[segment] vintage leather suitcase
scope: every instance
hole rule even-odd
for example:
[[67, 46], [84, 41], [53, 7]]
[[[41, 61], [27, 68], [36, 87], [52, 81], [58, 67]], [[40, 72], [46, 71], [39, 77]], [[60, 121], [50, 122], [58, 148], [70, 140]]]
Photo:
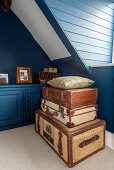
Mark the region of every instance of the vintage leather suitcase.
[[47, 73], [49, 72], [45, 72], [41, 71], [43, 72], [35, 73], [34, 78], [34, 83], [37, 84], [47, 84], [48, 81], [54, 78], [56, 78], [60, 76], [60, 74], [58, 73], [49, 73], [51, 72]]
[[37, 84], [47, 84], [47, 81], [49, 81], [49, 79], [34, 79], [34, 83]]
[[89, 88], [79, 89], [63, 90], [55, 88], [49, 87], [43, 87], [42, 92], [42, 94], [44, 99], [60, 105], [61, 106], [63, 106], [69, 109], [74, 109], [80, 107], [86, 106], [89, 105], [96, 104], [96, 101], [98, 96], [98, 92], [97, 88]]
[[42, 72], [35, 73], [34, 77], [37, 79], [51, 79], [59, 77], [61, 75], [59, 73], [55, 73], [45, 72], [42, 71]]
[[76, 165], [78, 163], [90, 156], [99, 151], [105, 147], [105, 121], [101, 120], [97, 120], [86, 123], [73, 128], [68, 128], [64, 125], [62, 124], [58, 121], [54, 119], [50, 119], [50, 117], [46, 116], [46, 115], [43, 111], [39, 110], [37, 110], [35, 116], [36, 117], [35, 124], [35, 128], [36, 132], [42, 136], [43, 138], [53, 149], [64, 161], [67, 165], [67, 166], [72, 167]]
[[64, 107], [61, 107], [58, 105], [49, 101], [42, 99], [41, 100], [41, 107], [44, 112], [48, 115], [52, 117], [53, 117], [58, 120], [64, 124], [68, 127], [71, 128], [81, 124], [87, 122], [97, 119], [97, 114], [98, 106], [94, 104], [94, 105], [85, 106], [80, 108], [75, 108], [77, 109], [70, 110]]

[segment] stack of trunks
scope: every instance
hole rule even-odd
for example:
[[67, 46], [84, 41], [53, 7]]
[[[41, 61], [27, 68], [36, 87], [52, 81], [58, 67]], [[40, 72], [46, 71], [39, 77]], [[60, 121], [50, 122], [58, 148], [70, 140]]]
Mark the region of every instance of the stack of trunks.
[[71, 128], [81, 124], [84, 123], [97, 119], [97, 113], [98, 107], [96, 103], [96, 102], [98, 95], [98, 90], [95, 88], [76, 89], [68, 90], [63, 90], [50, 87], [43, 87], [42, 93], [43, 97], [43, 98], [41, 101], [41, 107], [44, 112], [48, 115], [53, 117], [58, 120], [64, 124], [68, 127]]
[[66, 166], [72, 167], [81, 161], [85, 159], [105, 147], [105, 125], [106, 127], [105, 121], [97, 119], [97, 113], [98, 107], [96, 103], [98, 96], [98, 92], [97, 88], [93, 88], [75, 89], [67, 90], [57, 89], [52, 87], [46, 86], [48, 87], [43, 87], [42, 92], [43, 99], [41, 99], [41, 110], [36, 110], [36, 119], [35, 124], [36, 130], [43, 138], [55, 151], [64, 161], [68, 165]]

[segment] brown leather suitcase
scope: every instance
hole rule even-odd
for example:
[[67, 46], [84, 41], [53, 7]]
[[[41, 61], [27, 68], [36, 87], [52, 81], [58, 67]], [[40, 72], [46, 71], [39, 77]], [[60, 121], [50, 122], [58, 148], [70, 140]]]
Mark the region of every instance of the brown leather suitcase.
[[96, 101], [98, 96], [98, 92], [97, 88], [91, 88], [77, 89], [63, 90], [55, 88], [49, 87], [43, 87], [42, 92], [43, 97], [44, 99], [65, 107], [69, 109], [74, 109], [80, 107], [86, 106], [89, 105], [96, 104]]
[[81, 108], [77, 108], [72, 110], [70, 110], [64, 107], [60, 107], [60, 106], [52, 102], [45, 100], [45, 103], [43, 98], [42, 100], [41, 98], [41, 107], [44, 112], [48, 115], [58, 120], [64, 124], [68, 127], [71, 128], [84, 123], [97, 119], [97, 114], [98, 106], [96, 104], [82, 107]]
[[47, 116], [43, 111], [39, 110], [37, 110], [35, 116], [36, 117], [35, 124], [35, 129], [38, 134], [49, 144], [52, 148], [64, 161], [67, 165], [67, 166], [72, 167], [76, 165], [78, 163], [89, 157], [95, 153], [99, 151], [105, 147], [105, 125], [106, 127], [105, 121], [101, 120], [98, 119], [73, 128], [69, 128], [64, 125], [58, 121], [54, 119]]
[[59, 77], [61, 75], [59, 73], [55, 73], [45, 72], [42, 71], [42, 72], [35, 73], [34, 77], [37, 79], [50, 79], [51, 81], [51, 79]]
[[37, 84], [47, 84], [48, 81], [54, 78], [56, 78], [60, 76], [60, 74], [59, 73], [55, 73], [45, 72], [41, 71], [43, 72], [35, 73], [34, 78], [34, 83]]

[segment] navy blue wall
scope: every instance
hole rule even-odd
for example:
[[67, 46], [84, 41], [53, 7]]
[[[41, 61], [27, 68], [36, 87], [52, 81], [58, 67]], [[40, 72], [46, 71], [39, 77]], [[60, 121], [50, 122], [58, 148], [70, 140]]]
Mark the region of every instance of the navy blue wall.
[[[7, 13], [5, 12], [0, 8], [0, 73], [8, 73], [9, 75], [9, 80], [10, 84], [15, 84], [16, 80], [16, 72], [15, 67], [18, 66], [31, 66], [32, 68], [32, 75], [34, 75], [34, 72], [38, 72], [41, 71], [42, 68], [50, 65], [50, 60], [43, 50], [41, 48], [37, 43], [32, 36], [21, 22], [15, 15], [12, 11], [11, 11]], [[0, 4], [1, 4], [1, 0], [0, 0]]]
[[98, 113], [98, 117], [103, 119], [106, 120], [107, 126], [107, 130], [113, 133], [114, 133], [114, 73], [113, 75], [114, 71], [114, 67], [113, 66], [109, 67], [105, 66], [107, 67], [100, 67], [92, 68], [92, 71], [91, 78], [95, 80], [95, 84], [94, 86], [98, 88], [99, 94], [98, 103], [99, 109]]
[[94, 65], [101, 64], [110, 63], [112, 59], [112, 44], [114, 19], [113, 14], [113, 4], [112, 0], [75, 0], [77, 1], [71, 0], [55, 0], [53, 4], [53, 0], [45, 0], [46, 3], [58, 22], [73, 46], [73, 47], [77, 49], [79, 54], [83, 59], [87, 65]]

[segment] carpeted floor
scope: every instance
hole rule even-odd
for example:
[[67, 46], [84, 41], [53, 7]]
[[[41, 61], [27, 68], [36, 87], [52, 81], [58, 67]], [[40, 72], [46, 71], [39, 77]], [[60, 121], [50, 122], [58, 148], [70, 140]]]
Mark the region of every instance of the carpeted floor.
[[[34, 130], [34, 125], [29, 125], [31, 126], [27, 126], [19, 128], [6, 131], [0, 132], [0, 170], [65, 170], [69, 169], [66, 165], [56, 154], [43, 140]], [[114, 170], [114, 150], [109, 149], [111, 148], [106, 147], [105, 149], [92, 156], [74, 167], [72, 170]]]

